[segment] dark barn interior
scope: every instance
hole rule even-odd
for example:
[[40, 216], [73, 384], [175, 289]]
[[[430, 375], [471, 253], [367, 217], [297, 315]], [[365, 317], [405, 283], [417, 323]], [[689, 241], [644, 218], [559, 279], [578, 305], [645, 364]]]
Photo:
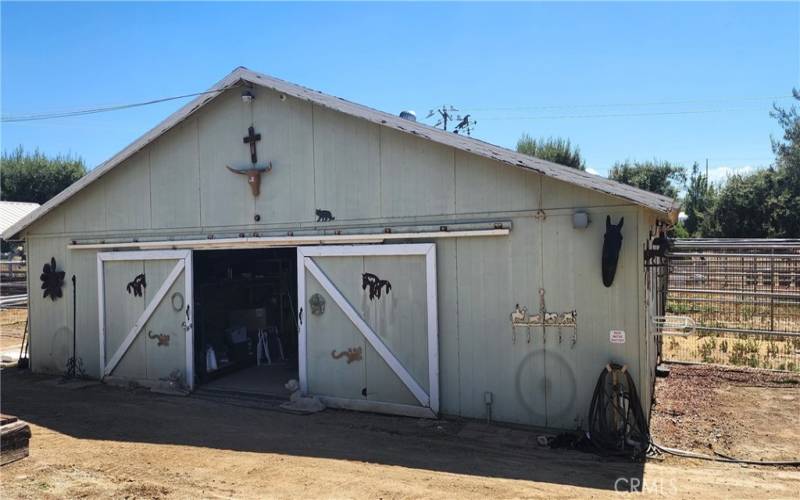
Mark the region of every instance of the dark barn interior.
[[283, 385], [290, 379], [297, 377], [296, 251], [293, 247], [276, 249], [195, 251], [194, 256], [195, 351], [195, 365], [198, 382], [208, 388], [236, 392], [270, 395], [286, 395]]

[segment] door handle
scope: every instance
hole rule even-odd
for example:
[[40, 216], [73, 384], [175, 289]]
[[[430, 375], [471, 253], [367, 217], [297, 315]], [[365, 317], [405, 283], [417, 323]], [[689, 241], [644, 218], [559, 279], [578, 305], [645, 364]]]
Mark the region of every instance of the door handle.
[[190, 307], [188, 304], [186, 307], [186, 320], [184, 320], [181, 324], [181, 325], [185, 331], [187, 331], [192, 328], [192, 323], [190, 319]]
[[302, 306], [299, 310], [298, 318], [299, 320], [299, 324], [303, 325], [303, 318], [302, 320], [303, 312], [303, 308]]

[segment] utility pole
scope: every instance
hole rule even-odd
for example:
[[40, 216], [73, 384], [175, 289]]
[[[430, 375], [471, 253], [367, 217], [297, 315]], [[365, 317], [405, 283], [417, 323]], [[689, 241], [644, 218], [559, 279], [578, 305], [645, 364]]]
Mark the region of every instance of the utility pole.
[[708, 158], [706, 158], [705, 163], [705, 172], [706, 182], [708, 179]]

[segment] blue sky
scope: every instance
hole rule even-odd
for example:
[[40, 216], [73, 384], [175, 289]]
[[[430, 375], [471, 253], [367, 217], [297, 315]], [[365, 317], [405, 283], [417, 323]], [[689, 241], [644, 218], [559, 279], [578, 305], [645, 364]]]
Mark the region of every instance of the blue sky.
[[[75, 109], [140, 101], [204, 90], [240, 65], [390, 112], [413, 108], [423, 118], [429, 108], [448, 103], [477, 118], [476, 137], [511, 148], [521, 134], [565, 137], [580, 146], [590, 168], [604, 175], [616, 160], [656, 158], [686, 164], [708, 158], [713, 176], [771, 163], [770, 136], [780, 133], [769, 113], [773, 98], [790, 95], [792, 87], [800, 87], [800, 3], [629, 3], [445, 4], [107, 3], [2, 3], [2, 112], [4, 116]], [[2, 124], [2, 147], [7, 150], [20, 145], [50, 153], [71, 153], [82, 156], [91, 168], [108, 158], [179, 107], [183, 100], [143, 108], [74, 118]]]

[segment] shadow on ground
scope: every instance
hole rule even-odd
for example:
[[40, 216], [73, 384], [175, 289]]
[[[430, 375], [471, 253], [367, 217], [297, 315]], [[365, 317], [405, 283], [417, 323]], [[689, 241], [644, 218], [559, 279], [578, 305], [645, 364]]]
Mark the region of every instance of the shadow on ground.
[[539, 448], [535, 443], [536, 433], [479, 423], [448, 420], [432, 422], [409, 418], [330, 410], [310, 416], [300, 416], [274, 411], [241, 407], [192, 397], [165, 396], [143, 391], [96, 385], [76, 390], [58, 387], [52, 378], [7, 369], [2, 371], [2, 411], [42, 427], [80, 439], [190, 446], [247, 452], [257, 452], [367, 462], [425, 470], [613, 490], [618, 479], [642, 481], [643, 464], [608, 460], [587, 453]]

